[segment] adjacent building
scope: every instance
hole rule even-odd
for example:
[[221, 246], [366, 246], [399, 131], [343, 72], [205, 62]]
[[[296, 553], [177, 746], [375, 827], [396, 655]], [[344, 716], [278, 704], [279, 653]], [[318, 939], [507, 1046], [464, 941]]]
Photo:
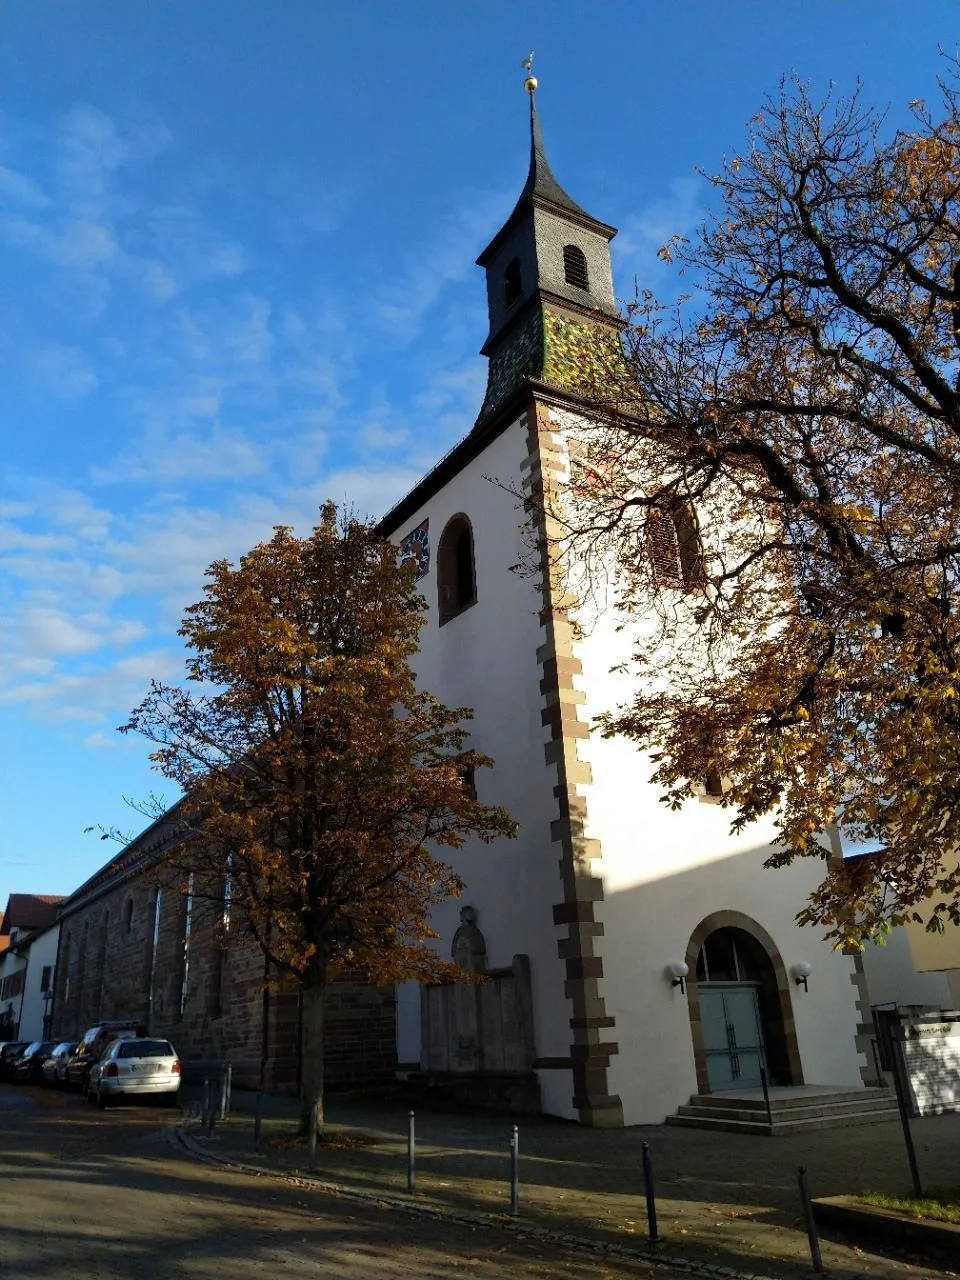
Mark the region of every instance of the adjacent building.
[[50, 1016], [59, 928], [58, 907], [63, 900], [61, 895], [10, 894], [0, 924], [0, 1040], [41, 1040], [47, 1038], [50, 1028]]

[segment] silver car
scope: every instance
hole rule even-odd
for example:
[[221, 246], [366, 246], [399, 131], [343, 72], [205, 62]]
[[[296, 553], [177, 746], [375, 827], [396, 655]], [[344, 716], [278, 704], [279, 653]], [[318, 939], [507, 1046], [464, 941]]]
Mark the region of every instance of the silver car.
[[77, 1042], [59, 1042], [43, 1063], [41, 1068], [44, 1083], [55, 1085], [66, 1085], [66, 1063], [67, 1059], [76, 1047]]
[[167, 1040], [153, 1037], [115, 1039], [105, 1050], [99, 1061], [91, 1067], [86, 1096], [102, 1109], [109, 1101], [125, 1096], [150, 1095], [165, 1095], [171, 1102], [175, 1101], [181, 1082], [181, 1065], [175, 1050]]

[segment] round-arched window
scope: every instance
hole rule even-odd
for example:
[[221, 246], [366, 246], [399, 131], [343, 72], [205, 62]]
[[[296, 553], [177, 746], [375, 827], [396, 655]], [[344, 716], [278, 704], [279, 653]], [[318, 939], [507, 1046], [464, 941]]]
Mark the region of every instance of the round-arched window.
[[448, 522], [441, 536], [437, 551], [438, 602], [440, 626], [452, 619], [476, 601], [476, 584], [473, 537], [469, 519], [460, 513]]
[[505, 307], [509, 308], [519, 299], [522, 293], [522, 276], [519, 258], [513, 258], [506, 266], [503, 279]]

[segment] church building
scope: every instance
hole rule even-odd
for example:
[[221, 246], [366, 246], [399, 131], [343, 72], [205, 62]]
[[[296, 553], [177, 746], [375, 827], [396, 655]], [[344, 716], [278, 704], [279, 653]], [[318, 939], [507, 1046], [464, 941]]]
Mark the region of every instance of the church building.
[[[600, 737], [594, 717], [626, 699], [629, 677], [610, 670], [627, 650], [612, 606], [585, 627], [578, 625], [578, 605], [543, 547], [552, 543], [544, 509], [522, 499], [570, 484], [572, 454], [591, 413], [590, 387], [623, 359], [609, 248], [616, 230], [579, 206], [558, 183], [547, 161], [530, 77], [530, 171], [513, 211], [477, 260], [486, 277], [490, 329], [481, 351], [490, 364], [486, 393], [474, 428], [381, 520], [381, 530], [415, 560], [428, 615], [416, 664], [421, 685], [447, 704], [473, 707], [472, 744], [496, 761], [475, 780], [482, 801], [501, 804], [520, 823], [517, 840], [467, 845], [452, 857], [465, 882], [464, 896], [435, 912], [439, 948], [487, 981], [431, 987], [404, 986], [397, 994], [398, 1058], [403, 1071], [455, 1091], [604, 1127], [661, 1122], [691, 1100], [760, 1088], [762, 1071], [774, 1093], [811, 1084], [860, 1094], [878, 1078], [869, 1050], [869, 1004], [858, 959], [838, 952], [794, 921], [823, 868], [807, 859], [781, 871], [764, 869], [774, 828], [758, 823], [734, 837], [712, 781], [678, 812], [666, 808], [648, 779], [652, 766], [631, 742]], [[693, 589], [678, 528], [675, 590]]]

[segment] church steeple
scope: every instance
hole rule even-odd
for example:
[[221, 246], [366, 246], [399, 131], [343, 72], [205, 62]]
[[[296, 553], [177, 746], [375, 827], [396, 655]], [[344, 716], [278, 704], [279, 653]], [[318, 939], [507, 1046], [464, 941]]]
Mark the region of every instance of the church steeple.
[[540, 382], [573, 392], [588, 377], [597, 380], [598, 364], [620, 359], [619, 330], [622, 324], [614, 299], [608, 248], [617, 230], [588, 214], [559, 184], [547, 159], [535, 99], [537, 80], [530, 74], [525, 84], [530, 96], [530, 160], [526, 181], [514, 209], [476, 261], [486, 271], [490, 330], [481, 353], [490, 357], [488, 384], [480, 422], [502, 406], [527, 382]]
[[524, 204], [535, 196], [601, 227], [562, 188], [553, 173], [546, 155], [542, 134], [536, 107], [535, 90], [529, 90], [530, 112], [530, 160], [527, 180], [513, 213], [508, 221], [507, 226]]

